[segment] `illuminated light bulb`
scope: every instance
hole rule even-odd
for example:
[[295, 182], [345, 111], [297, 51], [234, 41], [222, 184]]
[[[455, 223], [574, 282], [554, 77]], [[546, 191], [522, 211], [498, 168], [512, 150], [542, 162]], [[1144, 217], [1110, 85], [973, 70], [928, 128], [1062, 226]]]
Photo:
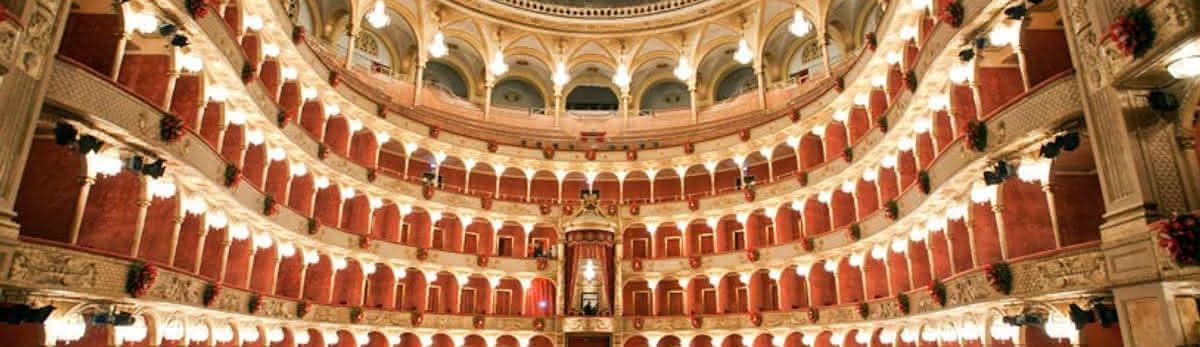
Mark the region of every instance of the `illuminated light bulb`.
[[263, 45], [263, 53], [265, 57], [277, 57], [280, 53], [280, 48], [277, 44], [273, 43], [267, 43]]
[[919, 335], [917, 328], [911, 327], [905, 327], [900, 334], [900, 340], [905, 343], [910, 344], [916, 342]]
[[796, 136], [793, 136], [789, 135], [786, 139], [785, 141], [786, 145], [794, 149], [798, 147], [800, 142], [800, 138]]
[[975, 340], [979, 339], [982, 334], [982, 329], [980, 325], [973, 321], [968, 320], [961, 323], [957, 329], [956, 333], [958, 337], [964, 340]]
[[265, 249], [270, 248], [273, 243], [273, 241], [269, 234], [265, 233], [259, 233], [254, 236], [253, 242], [255, 247], [259, 249]]
[[368, 198], [369, 208], [373, 210], [377, 209], [383, 206], [383, 201], [381, 198], [377, 197], [370, 197]]
[[411, 213], [413, 208], [412, 205], [408, 204], [400, 204], [399, 206], [398, 204], [398, 209], [401, 215], [402, 216], [406, 216]]
[[886, 257], [887, 253], [886, 254], [887, 250], [884, 246], [876, 245], [872, 249], [870, 254], [872, 258], [878, 260], [882, 260]]
[[429, 52], [432, 57], [436, 58], [440, 58], [446, 55], [448, 51], [448, 48], [445, 42], [443, 33], [441, 31], [437, 31], [434, 35], [431, 41], [429, 48]]
[[753, 273], [749, 272], [742, 272], [738, 274], [738, 278], [741, 283], [745, 284], [749, 284], [752, 279], [752, 277]]
[[715, 160], [709, 160], [704, 163], [703, 166], [710, 174], [713, 173], [718, 164]]
[[793, 199], [791, 203], [791, 209], [795, 211], [803, 211], [805, 204], [805, 200], [801, 199]]
[[992, 339], [998, 340], [1011, 341], [1019, 334], [1019, 327], [1005, 323], [1002, 319], [994, 319], [989, 329], [990, 335]]
[[890, 248], [895, 253], [902, 253], [906, 252], [908, 245], [908, 239], [897, 239], [892, 242]]
[[198, 72], [202, 70], [204, 65], [204, 61], [200, 58], [193, 54], [187, 53], [179, 56], [179, 64], [181, 68], [184, 72]]
[[294, 329], [295, 333], [293, 335], [293, 343], [297, 345], [305, 345], [309, 343], [311, 339], [311, 335], [307, 330], [303, 329]]
[[228, 225], [229, 227], [229, 233], [231, 238], [235, 240], [244, 240], [250, 237], [250, 233], [248, 227], [242, 223], [232, 223]]
[[932, 125], [932, 121], [930, 118], [926, 118], [922, 117], [924, 118], [919, 118], [915, 120], [914, 125], [914, 131], [918, 134], [922, 134], [926, 133], [931, 129]]
[[[184, 338], [184, 329], [183, 322], [176, 319], [168, 322], [162, 326], [161, 333], [163, 340], [178, 341]], [[46, 321], [47, 328], [51, 327], [52, 322], [56, 321], [56, 319], [51, 319]], [[55, 331], [60, 331], [56, 329]]]
[[440, 221], [443, 217], [443, 211], [439, 210], [432, 209], [428, 211], [431, 221], [435, 222]]
[[556, 87], [561, 87], [568, 83], [570, 79], [570, 76], [568, 72], [564, 62], [560, 61], [556, 63], [556, 68], [552, 76], [552, 81]]
[[118, 346], [124, 342], [130, 342], [135, 343], [143, 340], [147, 337], [148, 328], [145, 323], [145, 319], [139, 318], [135, 318], [133, 323], [129, 325], [119, 325], [114, 327], [114, 332], [115, 338], [118, 342]]
[[1007, 45], [1015, 43], [1019, 37], [1019, 27], [1016, 25], [998, 25], [991, 30], [988, 35], [988, 40], [991, 45], [999, 47], [1007, 46]]
[[753, 58], [753, 54], [751, 51], [747, 40], [743, 38], [744, 39], [739, 40], [737, 49], [733, 55], [734, 60], [742, 64], [746, 64], [750, 63]]
[[822, 203], [827, 204], [831, 201], [832, 193], [834, 192], [830, 191], [823, 191], [818, 193], [818, 195], [817, 200]]
[[898, 161], [898, 157], [894, 154], [890, 154], [882, 157], [880, 161], [881, 167], [885, 168], [890, 169], [895, 167]]
[[265, 134], [261, 130], [255, 129], [250, 129], [246, 134], [246, 140], [249, 144], [254, 145], [262, 145], [265, 141]]
[[812, 25], [804, 15], [804, 13], [799, 7], [793, 11], [793, 18], [791, 23], [788, 28], [790, 33], [797, 37], [801, 37], [805, 36], [811, 32]]
[[838, 122], [841, 123], [845, 123], [848, 119], [849, 114], [848, 110], [842, 109], [838, 110], [833, 113], [833, 120]]
[[267, 330], [267, 339], [269, 342], [276, 343], [283, 341], [285, 335], [281, 327], [273, 327], [268, 329]]
[[956, 204], [956, 205], [949, 207], [946, 212], [946, 218], [952, 220], [960, 220], [966, 215], [967, 211], [967, 206], [960, 204]]
[[974, 70], [971, 66], [964, 64], [958, 64], [950, 69], [948, 77], [952, 83], [957, 84], [962, 84], [967, 81], [973, 79]]
[[631, 81], [631, 77], [627, 64], [621, 63], [617, 68], [612, 78], [612, 82], [616, 85], [623, 89], [627, 89]]
[[1024, 182], [1034, 183], [1035, 182], [1047, 183], [1050, 175], [1052, 160], [1041, 158], [1040, 159], [1026, 160], [1022, 160], [1017, 169], [1017, 175], [1020, 180]]
[[505, 61], [505, 57], [502, 51], [496, 51], [491, 61], [487, 66], [488, 68], [488, 72], [494, 76], [498, 76], [502, 75], [508, 71], [509, 65]]
[[150, 178], [147, 182], [147, 190], [151, 197], [167, 199], [174, 196], [177, 192], [177, 188], [175, 184], [171, 182], [166, 178]]
[[949, 105], [949, 95], [944, 93], [932, 95], [927, 104], [929, 109], [933, 111], [941, 111], [946, 110]]
[[879, 335], [879, 341], [883, 344], [890, 345], [895, 343], [897, 336], [897, 331], [893, 328], [888, 327], [883, 329], [882, 330]]
[[340, 106], [334, 103], [327, 103], [324, 105], [325, 115], [331, 117], [341, 114]]
[[54, 340], [61, 342], [68, 343], [76, 341], [83, 337], [87, 329], [87, 325], [86, 321], [82, 315], [78, 313], [68, 313], [61, 316], [48, 319], [45, 323], [46, 333], [53, 335]]
[[207, 210], [208, 206], [205, 200], [197, 197], [186, 197], [181, 203], [182, 207], [187, 213], [197, 215], [204, 214]]
[[[323, 341], [328, 345], [337, 345], [340, 341], [340, 337], [335, 330], [322, 330]], [[425, 345], [428, 346], [430, 345]]]
[[441, 165], [446, 159], [449, 155], [443, 151], [438, 151], [433, 153], [434, 160], [437, 165]]
[[856, 190], [856, 182], [852, 181], [846, 181], [841, 184], [840, 189], [842, 192], [847, 193], [854, 193]]
[[228, 99], [229, 93], [227, 89], [223, 87], [219, 86], [211, 86], [207, 88], [207, 93], [209, 100], [216, 102], [223, 102]]
[[307, 264], [314, 264], [320, 261], [320, 256], [316, 250], [308, 250], [303, 253], [304, 261]]
[[364, 274], [369, 276], [375, 274], [377, 271], [377, 265], [375, 264], [368, 264], [364, 262], [360, 262]]
[[748, 220], [750, 214], [751, 213], [747, 212], [742, 211], [744, 212], [739, 212], [735, 214], [735, 218], [739, 223], [744, 225]]
[[707, 275], [706, 276], [708, 281], [710, 285], [714, 287], [718, 287], [721, 279], [721, 275], [719, 274], [709, 274]]
[[890, 65], [895, 65], [900, 63], [902, 59], [902, 55], [896, 51], [891, 51], [886, 54], [885, 58], [886, 62]]
[[268, 159], [271, 161], [280, 161], [286, 159], [286, 152], [283, 148], [279, 147], [273, 147], [268, 150]]
[[419, 149], [419, 145], [417, 143], [411, 142], [404, 142], [403, 146], [405, 151], [406, 155], [411, 156], [412, 153]]
[[710, 216], [705, 219], [705, 223], [709, 228], [710, 229], [715, 231], [716, 227], [720, 220], [720, 217], [716, 216]]
[[905, 152], [911, 151], [915, 146], [915, 139], [911, 137], [901, 137], [897, 143], [897, 147], [900, 151]]
[[823, 125], [817, 125], [812, 128], [811, 131], [812, 134], [819, 137], [823, 137], [825, 135], [826, 125], [821, 124]]
[[298, 70], [292, 67], [283, 67], [281, 70], [281, 77], [286, 81], [292, 81], [298, 79]]
[[935, 232], [945, 230], [947, 224], [945, 220], [940, 218], [931, 218], [926, 221], [926, 230]]
[[1168, 64], [1167, 68], [1169, 73], [1176, 79], [1188, 79], [1200, 76], [1200, 56], [1190, 56], [1175, 60]]
[[366, 19], [371, 26], [375, 28], [382, 28], [388, 25], [390, 21], [390, 18], [386, 12], [384, 2], [381, 0], [377, 0], [374, 5], [373, 10], [366, 15]]
[[796, 265], [795, 271], [798, 276], [802, 277], [806, 277], [810, 274], [811, 270], [812, 264], [808, 263], [801, 263]]
[[928, 235], [928, 231], [922, 228], [914, 228], [909, 234], [909, 239], [914, 242], [920, 242], [926, 239]]
[[868, 169], [863, 172], [862, 177], [863, 180], [869, 182], [875, 182], [878, 178], [878, 173], [877, 169]]
[[356, 133], [361, 130], [362, 130], [364, 126], [361, 120], [355, 119], [351, 119], [348, 121], [349, 129], [351, 133], [351, 134]]
[[256, 327], [250, 326], [242, 326], [238, 328], [238, 334], [242, 341], [243, 342], [253, 342], [257, 341], [260, 337], [259, 332]]
[[745, 154], [736, 154], [731, 158], [738, 167], [744, 167], [746, 156]]
[[263, 28], [265, 24], [263, 18], [257, 15], [248, 15], [244, 17], [244, 24], [245, 28], [251, 31], [255, 32], [259, 31]]
[[157, 31], [159, 23], [157, 17], [150, 13], [146, 12], [136, 12], [129, 16], [130, 27], [137, 32], [143, 34], [151, 34]]
[[242, 111], [236, 110], [228, 110], [225, 115], [226, 123], [234, 125], [244, 125], [246, 121], [245, 115]]
[[863, 255], [861, 254], [856, 253], [851, 255], [848, 261], [849, 265], [858, 268], [862, 266], [865, 260]]
[[674, 76], [682, 81], [688, 81], [692, 77], [693, 73], [693, 68], [690, 63], [686, 56], [681, 56], [677, 65], [673, 71]]
[[330, 181], [327, 177], [321, 176], [317, 176], [314, 181], [315, 185], [318, 190], [323, 189], [324, 189], [330, 186]]
[[209, 330], [208, 326], [200, 322], [196, 322], [188, 325], [186, 329], [187, 337], [191, 342], [203, 342], [209, 340]]
[[980, 182], [974, 184], [970, 193], [972, 201], [976, 203], [982, 203], [994, 201], [996, 196], [998, 186], [992, 185], [986, 185]]
[[284, 242], [282, 241], [278, 243], [278, 251], [280, 256], [286, 258], [293, 256], [296, 252], [295, 246], [290, 242]]
[[338, 256], [332, 259], [332, 264], [334, 269], [338, 271], [339, 271], [346, 268], [348, 264], [346, 259], [343, 257]]
[[853, 101], [855, 105], [860, 106], [866, 106], [869, 102], [869, 96], [865, 93], [859, 93], [854, 96]]
[[309, 101], [313, 100], [318, 96], [318, 92], [315, 88], [306, 86], [301, 88], [301, 96], [304, 101]]
[[917, 37], [918, 32], [915, 26], [910, 25], [904, 27], [900, 30], [899, 37], [903, 40], [911, 40]]
[[290, 173], [293, 177], [304, 176], [308, 173], [306, 166], [302, 163], [293, 163], [289, 168]]
[[836, 273], [838, 269], [838, 263], [832, 260], [826, 260], [823, 264], [823, 269], [827, 272], [832, 273]]
[[340, 196], [342, 200], [350, 199], [356, 195], [356, 193], [354, 189], [349, 187], [343, 187], [341, 188], [340, 189]]
[[885, 75], [876, 75], [871, 78], [871, 85], [876, 88], [882, 88], [886, 83], [887, 79]]
[[207, 213], [205, 218], [207, 226], [214, 229], [218, 229], [226, 227], [228, 224], [228, 218], [223, 212], [219, 211], [212, 211], [214, 212]]
[[931, 343], [933, 342], [937, 342], [940, 337], [940, 329], [935, 328], [931, 327], [927, 327], [920, 332], [920, 337], [922, 341]]
[[804, 333], [801, 341], [804, 345], [809, 346], [811, 347], [815, 345], [816, 340], [817, 336], [816, 333]]

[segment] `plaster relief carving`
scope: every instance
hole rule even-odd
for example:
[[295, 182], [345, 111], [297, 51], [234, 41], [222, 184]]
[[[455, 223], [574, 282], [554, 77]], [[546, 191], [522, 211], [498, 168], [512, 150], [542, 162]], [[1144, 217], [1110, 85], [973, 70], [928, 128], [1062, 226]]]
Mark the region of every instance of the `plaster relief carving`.
[[14, 255], [12, 267], [8, 276], [10, 280], [17, 282], [24, 282], [36, 285], [47, 285], [82, 288], [91, 288], [95, 286], [98, 275], [97, 263], [76, 258], [68, 255], [41, 252], [37, 253], [18, 252]]

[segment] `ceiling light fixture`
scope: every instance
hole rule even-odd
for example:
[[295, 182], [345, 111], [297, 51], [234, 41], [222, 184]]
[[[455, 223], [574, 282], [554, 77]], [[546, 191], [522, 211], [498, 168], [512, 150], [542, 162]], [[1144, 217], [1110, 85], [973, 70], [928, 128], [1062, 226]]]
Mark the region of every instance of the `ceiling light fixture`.
[[622, 89], [626, 89], [630, 86], [631, 78], [628, 67], [623, 63], [618, 66], [616, 71], [612, 78], [612, 82], [618, 86]]
[[737, 50], [734, 52], [733, 56], [734, 60], [742, 64], [746, 64], [750, 63], [753, 58], [753, 54], [750, 50], [750, 48], [747, 40], [743, 38], [739, 41]]
[[434, 35], [429, 47], [429, 52], [432, 57], [436, 58], [440, 58], [446, 55], [448, 51], [448, 47], [445, 43], [443, 32], [439, 31], [434, 34]]
[[788, 28], [791, 33], [797, 37], [803, 37], [810, 33], [813, 25], [806, 19], [802, 10], [798, 8], [794, 10], [793, 19]]
[[384, 2], [381, 0], [376, 0], [373, 10], [366, 15], [366, 19], [371, 26], [375, 28], [381, 28], [387, 26], [390, 22], [390, 17], [387, 15]]
[[497, 51], [493, 56], [493, 60], [489, 63], [488, 68], [489, 72], [494, 76], [498, 76], [502, 75], [508, 71], [509, 65], [505, 61], [504, 55], [502, 51]]
[[552, 76], [552, 80], [556, 88], [560, 88], [570, 81], [570, 77], [568, 73], [564, 62], [561, 61], [556, 64], [556, 69]]
[[673, 72], [676, 77], [682, 81], [687, 81], [691, 78], [693, 73], [693, 69], [687, 57], [685, 56], [681, 56], [677, 65]]

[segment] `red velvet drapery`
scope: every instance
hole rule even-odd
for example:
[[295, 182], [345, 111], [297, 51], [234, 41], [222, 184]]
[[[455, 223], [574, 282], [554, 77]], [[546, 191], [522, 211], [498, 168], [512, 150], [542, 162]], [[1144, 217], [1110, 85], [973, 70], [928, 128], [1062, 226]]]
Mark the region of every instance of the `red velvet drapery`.
[[531, 283], [530, 287], [525, 290], [524, 311], [526, 316], [552, 316], [555, 312], [555, 289], [553, 283], [546, 279], [542, 278], [536, 278]]
[[610, 271], [611, 258], [610, 254], [611, 244], [595, 242], [579, 242], [570, 244], [570, 276], [568, 276], [569, 300], [568, 308], [575, 308], [580, 301], [581, 292], [578, 286], [579, 279], [582, 275], [580, 268], [581, 264], [590, 259], [597, 265], [596, 276], [604, 284], [599, 301], [600, 313], [606, 313], [611, 312], [609, 305], [610, 300], [609, 295], [612, 289], [612, 281], [609, 275]]

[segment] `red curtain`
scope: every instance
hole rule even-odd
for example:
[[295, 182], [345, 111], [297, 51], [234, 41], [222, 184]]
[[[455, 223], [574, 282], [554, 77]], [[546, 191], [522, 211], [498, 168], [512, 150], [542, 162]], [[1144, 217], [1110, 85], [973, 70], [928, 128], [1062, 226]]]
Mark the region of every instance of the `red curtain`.
[[578, 279], [582, 275], [579, 269], [580, 264], [589, 259], [593, 260], [596, 264], [597, 277], [604, 283], [604, 289], [600, 295], [599, 304], [601, 315], [611, 312], [609, 304], [610, 300], [609, 295], [612, 291], [612, 279], [609, 275], [610, 253], [608, 244], [589, 242], [571, 243], [570, 275], [568, 279], [569, 298], [568, 307], [572, 307], [579, 302], [581, 293], [577, 285]]
[[546, 279], [542, 278], [535, 278], [531, 283], [530, 288], [525, 289], [524, 311], [526, 316], [550, 316], [554, 315], [555, 309], [555, 289], [553, 283]]

